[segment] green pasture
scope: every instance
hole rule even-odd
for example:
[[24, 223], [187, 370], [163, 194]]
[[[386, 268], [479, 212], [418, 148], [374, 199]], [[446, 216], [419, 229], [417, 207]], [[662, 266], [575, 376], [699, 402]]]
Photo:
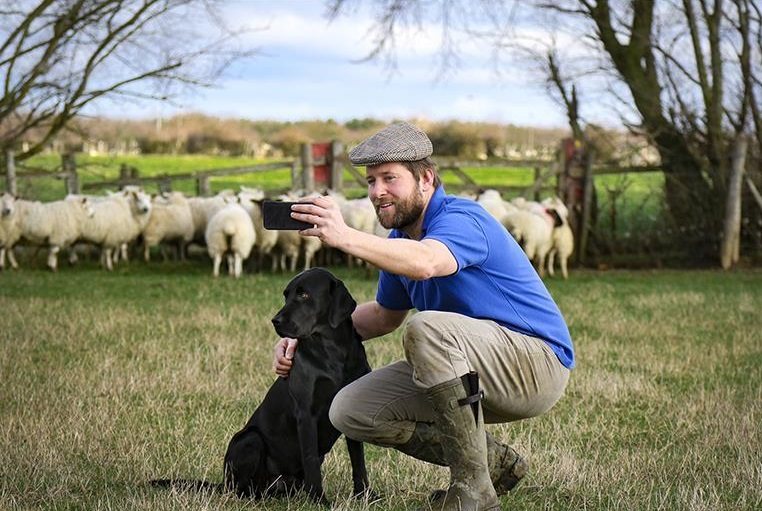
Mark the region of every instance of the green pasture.
[[[241, 167], [265, 163], [269, 160], [238, 157], [194, 155], [90, 156], [78, 153], [75, 157], [81, 184], [118, 179], [120, 165], [136, 167], [141, 177], [150, 177], [190, 173], [205, 170]], [[291, 188], [291, 167], [279, 169], [236, 176], [212, 178], [211, 183], [214, 192], [227, 188], [237, 189], [241, 185], [258, 187], [274, 193]], [[483, 188], [506, 186], [527, 187], [533, 185], [534, 169], [519, 167], [465, 167], [464, 172]], [[19, 194], [24, 197], [42, 200], [52, 200], [65, 196], [65, 184], [62, 180], [41, 178], [28, 179], [20, 178], [19, 183]], [[43, 155], [34, 158], [24, 165], [34, 169], [61, 170], [60, 157], [53, 155]], [[347, 170], [343, 178], [349, 196], [363, 195], [366, 191]], [[195, 196], [196, 186], [194, 179], [173, 181], [173, 188]], [[443, 183], [454, 189], [461, 187], [463, 182], [454, 174], [445, 170], [442, 174]], [[156, 191], [156, 185], [148, 185], [147, 189], [152, 192]], [[20, 164], [18, 173], [22, 174], [25, 170]]]
[[[662, 200], [663, 176], [656, 172], [643, 174], [600, 175], [595, 178], [602, 229], [616, 233], [650, 226], [659, 220]], [[191, 173], [197, 171], [250, 166], [272, 161], [242, 157], [198, 155], [90, 156], [78, 153], [75, 157], [81, 184], [118, 179], [120, 165], [134, 166], [142, 177], [150, 177]], [[527, 167], [490, 167], [464, 167], [463, 172], [482, 188], [501, 187], [530, 188], [534, 180], [534, 169]], [[213, 178], [211, 182], [212, 190], [237, 189], [242, 185], [261, 188], [273, 194], [291, 188], [291, 167], [279, 169], [235, 176]], [[66, 194], [63, 180], [42, 178], [26, 179], [22, 177], [19, 181], [19, 193], [22, 197], [40, 200], [52, 200], [61, 198]], [[61, 169], [61, 157], [54, 155], [40, 155], [25, 163], [27, 167], [52, 171]], [[361, 196], [367, 192], [347, 170], [343, 178], [348, 196]], [[463, 184], [457, 175], [446, 170], [440, 175], [446, 187], [454, 192], [462, 188]], [[173, 181], [173, 187], [190, 195], [196, 195], [196, 182], [191, 179]], [[157, 185], [151, 184], [146, 187], [151, 192], [157, 191]], [[505, 194], [506, 198], [520, 195], [519, 191]], [[25, 170], [20, 164], [18, 173], [22, 175]], [[543, 196], [551, 194], [546, 191]], [[4, 176], [1, 180], [4, 187]]]
[[[282, 303], [281, 291], [290, 275], [265, 273], [247, 274], [241, 279], [212, 278], [210, 264], [194, 259], [184, 262], [131, 262], [108, 274], [89, 261], [53, 274], [36, 265], [0, 275], [0, 509], [89, 510], [309, 510], [318, 509], [301, 497], [263, 502], [242, 502], [228, 495], [153, 489], [145, 481], [164, 477], [222, 479], [222, 459], [229, 437], [244, 424], [272, 381], [271, 354], [276, 338], [269, 320]], [[528, 477], [514, 492], [502, 498], [503, 510], [756, 510], [762, 507], [762, 277], [761, 271], [712, 271], [606, 272], [573, 271], [568, 281], [545, 281], [567, 319], [579, 357], [565, 397], [545, 416], [508, 425], [490, 426], [491, 431], [526, 455], [532, 464]], [[383, 499], [375, 504], [350, 501], [350, 466], [341, 440], [323, 464], [326, 490], [335, 510], [413, 510], [432, 489], [446, 485], [447, 470], [419, 462], [387, 448], [365, 447], [371, 482]], [[399, 332], [366, 344], [374, 368], [402, 357]], [[375, 279], [361, 270], [333, 268], [360, 302], [374, 297]]]

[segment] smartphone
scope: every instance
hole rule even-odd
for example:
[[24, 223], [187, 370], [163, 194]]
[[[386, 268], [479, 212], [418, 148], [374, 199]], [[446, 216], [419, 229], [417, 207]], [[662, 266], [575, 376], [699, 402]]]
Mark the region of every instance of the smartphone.
[[263, 201], [263, 222], [265, 229], [272, 230], [302, 230], [312, 228], [312, 224], [296, 220], [290, 217], [291, 210], [291, 206], [297, 202], [273, 201]]

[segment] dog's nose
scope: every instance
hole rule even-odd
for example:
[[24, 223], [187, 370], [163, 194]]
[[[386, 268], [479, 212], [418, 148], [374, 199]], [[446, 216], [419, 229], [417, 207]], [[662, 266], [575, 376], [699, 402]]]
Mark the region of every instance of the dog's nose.
[[271, 320], [273, 325], [276, 329], [282, 325], [283, 323], [282, 317], [279, 315], [277, 315]]

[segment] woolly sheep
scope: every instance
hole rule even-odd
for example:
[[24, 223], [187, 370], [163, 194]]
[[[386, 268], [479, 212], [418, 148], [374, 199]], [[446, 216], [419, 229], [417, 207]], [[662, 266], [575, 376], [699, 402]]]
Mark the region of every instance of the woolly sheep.
[[213, 261], [213, 276], [218, 277], [223, 254], [227, 256], [228, 273], [236, 278], [241, 277], [243, 261], [248, 258], [256, 239], [256, 235], [253, 224], [248, 212], [237, 202], [233, 202], [234, 198], [222, 209], [212, 216], [208, 223], [205, 236], [208, 252]]
[[6, 191], [0, 198], [0, 270], [3, 270], [5, 266], [6, 255], [11, 266], [14, 270], [18, 268], [18, 264], [15, 258], [13, 247], [18, 241], [21, 235], [20, 226], [16, 213], [16, 197]]
[[546, 257], [552, 246], [552, 234], [554, 226], [554, 218], [545, 213], [539, 214], [523, 209], [517, 209], [506, 214], [503, 219], [503, 224], [521, 245], [529, 260], [535, 264], [540, 275], [544, 275]]
[[573, 233], [568, 221], [568, 209], [561, 199], [557, 197], [553, 197], [542, 200], [542, 204], [551, 214], [555, 214], [558, 218], [557, 222], [552, 234], [552, 245], [548, 255], [548, 272], [551, 277], [554, 276], [554, 268], [555, 258], [557, 254], [563, 278], [567, 280], [568, 276], [567, 262], [573, 252], [574, 244], [574, 240]]
[[554, 276], [554, 268], [555, 258], [557, 254], [563, 278], [568, 280], [568, 271], [567, 266], [569, 258], [573, 252], [574, 242], [573, 233], [569, 225], [568, 220], [564, 219], [562, 225], [554, 228], [552, 236], [552, 246], [548, 256], [548, 271], [551, 277]]
[[511, 204], [503, 199], [499, 191], [492, 189], [488, 189], [481, 192], [477, 197], [476, 201], [492, 216], [500, 222], [504, 223], [506, 214], [514, 211], [515, 209]]
[[[261, 204], [265, 196], [264, 191], [257, 189], [242, 186], [238, 195], [241, 205], [246, 209], [250, 216], [255, 229], [256, 237], [254, 248], [256, 255], [256, 264], [258, 269], [262, 269], [265, 256], [271, 256], [273, 250], [276, 246], [278, 241], [279, 231], [275, 230], [269, 230], [264, 228]], [[273, 257], [273, 269], [275, 271], [276, 261]]]
[[113, 193], [93, 203], [94, 216], [86, 220], [83, 227], [82, 238], [86, 241], [101, 246], [101, 265], [111, 272], [113, 268], [113, 263], [117, 261], [120, 250], [126, 252], [125, 248], [127, 244], [135, 240], [145, 228], [149, 220], [152, 207], [150, 196], [141, 190], [131, 188], [118, 193]]
[[227, 195], [220, 194], [210, 197], [192, 197], [187, 199], [191, 212], [192, 220], [194, 228], [193, 241], [200, 244], [205, 243], [205, 235], [207, 223], [212, 216], [226, 206], [225, 197]]
[[85, 220], [94, 214], [91, 202], [87, 197], [71, 196], [65, 199], [46, 203], [16, 200], [14, 216], [18, 215], [21, 237], [31, 244], [50, 247], [47, 264], [53, 271], [57, 271], [58, 264], [57, 255], [61, 248], [69, 248], [81, 235]]
[[146, 262], [150, 261], [150, 248], [162, 242], [173, 241], [178, 242], [180, 259], [184, 258], [185, 246], [193, 239], [194, 227], [192, 215], [188, 200], [179, 192], [169, 192], [154, 198], [150, 217], [142, 232], [144, 247], [144, 258]]
[[[322, 249], [323, 245], [322, 241], [318, 238], [313, 236], [301, 237], [301, 250], [304, 255], [304, 270], [307, 270], [311, 267], [317, 252]], [[311, 193], [303, 196], [305, 198], [312, 198], [321, 196], [316, 192]]]

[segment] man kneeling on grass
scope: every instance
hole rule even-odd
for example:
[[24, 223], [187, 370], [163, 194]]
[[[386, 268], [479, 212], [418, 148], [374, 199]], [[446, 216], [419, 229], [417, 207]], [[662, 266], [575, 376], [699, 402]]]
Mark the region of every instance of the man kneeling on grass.
[[[293, 207], [292, 218], [315, 225], [299, 234], [318, 237], [322, 242], [375, 265], [380, 271], [376, 300], [358, 306], [352, 316], [356, 330], [364, 340], [385, 335], [400, 326], [411, 308], [419, 310], [406, 324], [403, 339], [406, 359], [369, 373], [340, 391], [331, 405], [330, 419], [349, 438], [397, 449], [416, 458], [450, 468], [450, 488], [432, 493], [432, 508], [450, 511], [500, 509], [498, 496], [512, 489], [527, 472], [528, 462], [513, 449], [495, 440], [484, 428], [484, 423], [503, 423], [537, 416], [549, 410], [562, 397], [574, 362], [573, 344], [563, 317], [530, 262], [508, 232], [477, 203], [446, 195], [430, 155], [433, 149], [427, 134], [407, 123], [395, 123], [370, 137], [350, 152], [352, 164], [365, 165], [369, 194], [381, 224], [392, 231], [387, 240], [347, 227], [333, 198], [319, 197]], [[280, 339], [275, 348], [274, 367], [277, 374], [287, 377], [296, 345], [294, 339]]]

